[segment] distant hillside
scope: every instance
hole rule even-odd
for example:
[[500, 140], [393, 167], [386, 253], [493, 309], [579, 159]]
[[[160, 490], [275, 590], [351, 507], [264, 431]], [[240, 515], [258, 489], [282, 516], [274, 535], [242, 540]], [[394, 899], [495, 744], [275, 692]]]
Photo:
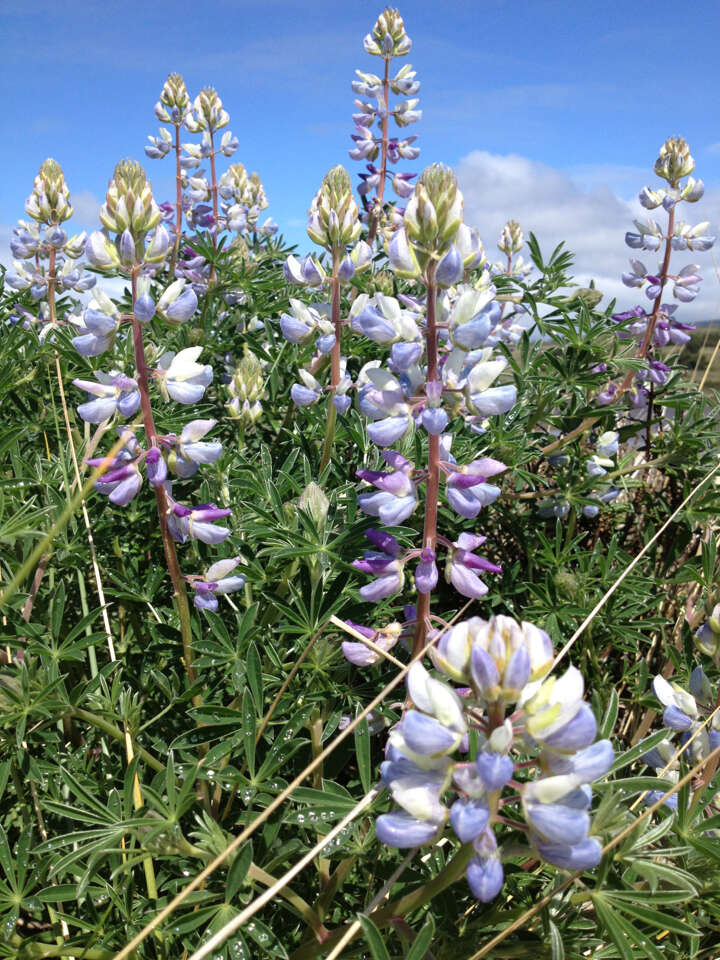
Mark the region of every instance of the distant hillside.
[[712, 360], [712, 365], [704, 384], [704, 390], [720, 390], [720, 347], [713, 359], [713, 354], [720, 338], [720, 320], [704, 325], [693, 332], [691, 341], [684, 348], [682, 354], [682, 361], [693, 373], [693, 380], [699, 384]]

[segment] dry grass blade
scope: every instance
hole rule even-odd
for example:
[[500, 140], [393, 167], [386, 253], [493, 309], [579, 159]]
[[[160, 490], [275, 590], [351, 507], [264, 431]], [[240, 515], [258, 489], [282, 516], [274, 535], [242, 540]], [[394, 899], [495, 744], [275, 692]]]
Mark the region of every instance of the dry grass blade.
[[[106, 603], [101, 575], [89, 516], [84, 497], [81, 501], [81, 510], [88, 540], [93, 570], [105, 631], [109, 655], [111, 662], [115, 662], [116, 656]], [[59, 356], [56, 352], [55, 356], [56, 370], [63, 414], [73, 466], [77, 488], [82, 489], [82, 481], [69, 416]]]
[[702, 391], [714, 362], [720, 348], [720, 338], [719, 338], [714, 348], [713, 352], [707, 365], [698, 387], [699, 391]]
[[685, 508], [701, 489], [720, 469], [720, 461], [693, 489], [642, 549], [632, 560], [598, 602], [568, 641], [558, 653], [553, 662], [553, 667], [557, 666], [616, 590], [657, 540], [680, 513]]
[[[35, 568], [40, 558], [48, 549], [57, 535], [67, 524], [75, 511], [93, 487], [96, 480], [100, 478], [109, 468], [113, 459], [125, 444], [125, 439], [122, 435], [113, 445], [97, 468], [93, 469], [85, 482], [64, 507], [46, 535], [42, 538], [29, 555], [0, 594], [0, 608], [14, 596], [20, 584], [31, 570]], [[134, 423], [127, 428], [132, 430], [138, 425]]]
[[201, 960], [222, 944], [233, 932], [239, 928], [268, 902], [308, 864], [351, 822], [366, 808], [367, 808], [382, 791], [376, 788], [365, 795], [339, 823], [291, 868], [260, 896], [219, 930], [212, 937], [190, 956], [189, 960]]
[[[113, 960], [124, 960], [196, 889], [246, 840], [279, 808], [295, 789], [330, 755], [385, 698], [394, 689], [403, 681], [412, 664], [423, 657], [434, 641], [430, 640], [418, 653], [384, 688], [332, 742], [308, 764], [305, 768], [239, 835], [198, 874], [121, 950], [116, 954]], [[453, 620], [460, 618], [473, 601], [467, 602]]]

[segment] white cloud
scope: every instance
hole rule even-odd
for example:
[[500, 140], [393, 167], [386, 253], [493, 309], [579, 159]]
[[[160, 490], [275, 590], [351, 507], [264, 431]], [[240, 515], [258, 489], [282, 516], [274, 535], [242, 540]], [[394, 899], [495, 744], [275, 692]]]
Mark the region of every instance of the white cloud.
[[[567, 172], [515, 154], [499, 155], [475, 150], [461, 160], [456, 171], [465, 199], [466, 221], [479, 230], [489, 257], [494, 260], [497, 239], [504, 223], [510, 218], [519, 221], [526, 235], [534, 232], [546, 257], [561, 240], [575, 256], [573, 273], [577, 282], [585, 287], [592, 278], [606, 296], [604, 303], [615, 297], [621, 310], [644, 300], [622, 284], [619, 274], [628, 269], [628, 259], [633, 254], [644, 261], [650, 271], [656, 268], [656, 254], [631, 251], [624, 243], [625, 232], [632, 229], [632, 219], [646, 213], [635, 198], [642, 185], [656, 182], [650, 170], [612, 166], [581, 167]], [[680, 268], [690, 261], [700, 262], [705, 280], [699, 296], [693, 304], [682, 305], [678, 315], [692, 323], [720, 315], [720, 293], [710, 254], [674, 253], [672, 263]], [[720, 187], [712, 187], [698, 205], [683, 205], [681, 215], [694, 223], [709, 219], [711, 233], [720, 233]]]
[[71, 233], [81, 227], [87, 230], [101, 229], [101, 225], [98, 218], [101, 203], [91, 191], [86, 191], [73, 192], [70, 199], [73, 209], [73, 216], [67, 227]]

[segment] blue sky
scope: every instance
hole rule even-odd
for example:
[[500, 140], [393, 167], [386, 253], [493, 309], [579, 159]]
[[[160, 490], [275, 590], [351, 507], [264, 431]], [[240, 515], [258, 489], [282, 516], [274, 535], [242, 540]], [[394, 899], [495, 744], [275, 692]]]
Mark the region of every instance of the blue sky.
[[[686, 136], [709, 191], [696, 219], [709, 219], [715, 232], [720, 218], [720, 81], [710, 67], [715, 61], [720, 33], [716, 0], [700, 0], [686, 14], [674, 3], [537, 0], [530, 2], [448, 0], [442, 3], [415, 0], [399, 7], [414, 46], [408, 59], [418, 72], [423, 119], [407, 131], [418, 135], [422, 153], [414, 170], [439, 160], [457, 167], [469, 215], [491, 249], [503, 220], [515, 215], [548, 245], [565, 236], [578, 251], [579, 279], [595, 275], [614, 293], [613, 279], [627, 255], [621, 238], [635, 209], [632, 199], [644, 182], [655, 183], [651, 169], [658, 148], [668, 134]], [[364, 53], [362, 41], [383, 6], [348, 0], [320, 0], [306, 4], [275, 0], [206, 0], [202, 3], [30, 1], [23, 7], [2, 1], [1, 76], [6, 93], [2, 118], [4, 150], [0, 224], [5, 233], [19, 216], [40, 162], [49, 155], [61, 162], [76, 203], [78, 227], [90, 227], [116, 160], [130, 155], [146, 163], [158, 201], [171, 198], [171, 160], [147, 161], [143, 149], [147, 135], [158, 132], [152, 109], [168, 72], [182, 72], [192, 96], [204, 85], [213, 85], [221, 95], [241, 147], [234, 158], [260, 174], [270, 201], [268, 212], [290, 240], [309, 248], [303, 227], [307, 209], [325, 171], [340, 161], [354, 173], [363, 168], [349, 159], [354, 69], [376, 70], [379, 60]], [[719, 298], [710, 255], [703, 255], [707, 306]]]

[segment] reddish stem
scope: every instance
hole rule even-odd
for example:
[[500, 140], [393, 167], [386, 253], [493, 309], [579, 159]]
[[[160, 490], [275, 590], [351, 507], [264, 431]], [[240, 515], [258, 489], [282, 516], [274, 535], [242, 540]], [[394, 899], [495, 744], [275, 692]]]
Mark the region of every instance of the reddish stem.
[[[181, 574], [174, 541], [168, 527], [168, 517], [169, 505], [165, 489], [162, 485], [154, 485], [161, 532], [166, 561], [172, 584], [180, 622], [185, 664], [188, 681], [191, 686], [196, 682], [196, 673], [193, 666], [192, 637], [189, 606], [185, 584]], [[142, 326], [133, 314], [133, 339], [138, 388], [141, 396], [141, 406], [148, 449], [158, 446], [158, 436], [153, 417], [149, 392], [149, 373], [145, 357]], [[133, 308], [137, 297], [137, 280], [140, 267], [134, 266], [131, 275]], [[196, 706], [201, 705], [202, 699], [197, 696], [192, 699]]]
[[[440, 469], [440, 439], [438, 435], [429, 435], [428, 471], [425, 492], [425, 512], [423, 548], [435, 551], [437, 540], [437, 524]], [[427, 292], [426, 331], [427, 381], [431, 382], [439, 380], [438, 363], [438, 351], [436, 321], [436, 303], [435, 264], [431, 263], [428, 269], [426, 288]], [[413, 656], [417, 656], [425, 645], [430, 615], [430, 593], [421, 593], [419, 597], [417, 607], [417, 626]]]
[[368, 242], [371, 246], [376, 235], [381, 215], [387, 167], [389, 114], [389, 68], [390, 58], [386, 56], [383, 83], [383, 97], [385, 109], [382, 125], [381, 160], [380, 182], [378, 186], [375, 202], [370, 214], [370, 225], [368, 235]]

